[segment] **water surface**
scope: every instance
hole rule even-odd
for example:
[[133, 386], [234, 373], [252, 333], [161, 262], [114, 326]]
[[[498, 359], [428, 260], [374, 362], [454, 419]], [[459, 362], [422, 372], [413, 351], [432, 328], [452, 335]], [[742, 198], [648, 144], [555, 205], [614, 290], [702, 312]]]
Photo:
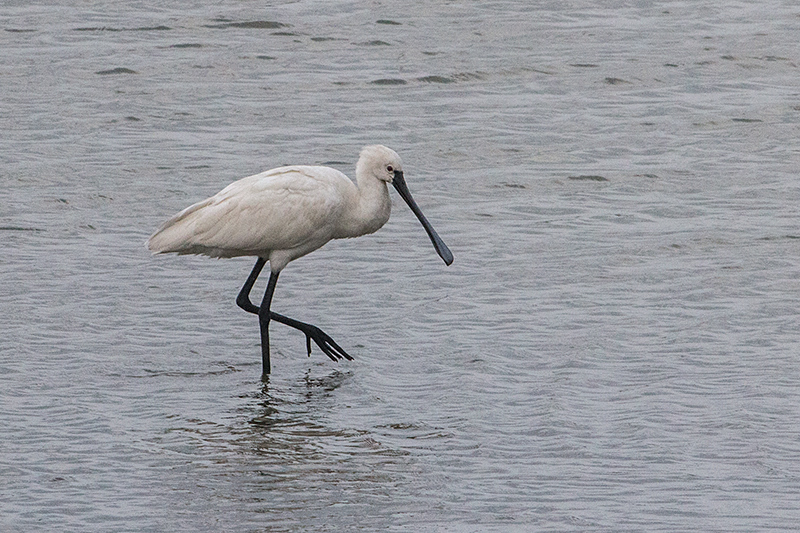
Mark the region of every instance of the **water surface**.
[[[800, 356], [798, 349], [800, 108], [797, 46], [800, 10], [785, 2], [494, 2], [476, 4], [419, 2], [366, 5], [358, 2], [184, 3], [5, 3], [1, 25], [0, 240], [0, 312], [0, 525], [4, 531], [714, 531], [789, 530], [800, 521]], [[287, 163], [329, 164], [351, 175], [361, 145], [384, 142], [403, 156], [410, 189], [455, 256], [455, 264], [445, 268], [413, 215], [398, 201], [392, 220], [376, 235], [331, 244], [286, 268], [275, 296], [274, 309], [321, 326], [357, 359], [336, 365], [317, 351], [307, 359], [302, 334], [272, 325], [273, 376], [261, 383], [257, 322], [233, 302], [254, 261], [149, 256], [142, 243], [162, 220], [238, 178]]]

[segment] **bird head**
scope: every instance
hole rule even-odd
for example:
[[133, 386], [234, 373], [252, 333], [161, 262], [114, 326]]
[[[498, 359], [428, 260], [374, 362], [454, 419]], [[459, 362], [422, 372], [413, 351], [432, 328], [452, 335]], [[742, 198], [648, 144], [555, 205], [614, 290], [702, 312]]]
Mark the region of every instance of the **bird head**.
[[362, 175], [367, 174], [387, 183], [393, 183], [398, 172], [402, 177], [402, 162], [400, 156], [393, 150], [385, 146], [379, 145], [371, 145], [362, 149], [359, 160], [357, 164], [357, 175]]
[[437, 252], [446, 264], [450, 265], [453, 261], [453, 254], [435, 231], [414, 200], [406, 184], [402, 168], [402, 162], [398, 154], [392, 150], [382, 145], [372, 145], [362, 149], [357, 166], [357, 177], [367, 174], [387, 183], [391, 183], [401, 197], [420, 221], [432, 242]]

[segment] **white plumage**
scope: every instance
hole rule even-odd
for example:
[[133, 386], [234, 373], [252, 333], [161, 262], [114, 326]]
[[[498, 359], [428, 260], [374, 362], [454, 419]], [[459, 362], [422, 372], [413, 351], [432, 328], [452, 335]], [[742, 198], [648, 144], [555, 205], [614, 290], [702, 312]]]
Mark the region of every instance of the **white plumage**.
[[[288, 263], [322, 246], [332, 239], [355, 237], [377, 231], [389, 219], [391, 207], [387, 184], [391, 183], [420, 220], [442, 259], [449, 265], [453, 259], [452, 254], [421, 213], [406, 187], [400, 158], [396, 152], [384, 146], [374, 145], [363, 148], [356, 169], [356, 184], [338, 170], [320, 166], [289, 166], [277, 168], [238, 180], [211, 197], [188, 207], [165, 222], [148, 240], [147, 247], [154, 253], [200, 254], [216, 257], [257, 256], [259, 260], [237, 301], [245, 310], [259, 314], [262, 325], [262, 352], [265, 356], [265, 373], [268, 373], [268, 340], [265, 348], [266, 323], [271, 319], [282, 321], [304, 331], [308, 338], [320, 344], [314, 333], [298, 325], [313, 327], [268, 311], [277, 276]], [[249, 301], [249, 291], [267, 260], [272, 274], [264, 301], [267, 310], [263, 313]], [[336, 345], [326, 334], [321, 340]], [[341, 357], [350, 357], [339, 348]], [[326, 351], [331, 358], [338, 359]]]

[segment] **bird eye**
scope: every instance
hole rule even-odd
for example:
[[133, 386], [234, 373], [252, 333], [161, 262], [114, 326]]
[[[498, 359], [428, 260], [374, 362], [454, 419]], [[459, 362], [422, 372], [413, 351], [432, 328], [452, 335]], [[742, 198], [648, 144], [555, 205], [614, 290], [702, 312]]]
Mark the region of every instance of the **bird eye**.
[[392, 166], [390, 165], [386, 167], [386, 168], [388, 172], [393, 172], [394, 170]]

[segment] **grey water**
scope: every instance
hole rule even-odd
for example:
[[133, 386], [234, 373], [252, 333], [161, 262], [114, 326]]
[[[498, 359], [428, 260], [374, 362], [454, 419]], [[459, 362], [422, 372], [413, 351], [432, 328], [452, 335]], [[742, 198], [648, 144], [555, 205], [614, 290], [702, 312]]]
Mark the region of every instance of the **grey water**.
[[[800, 7], [789, 1], [673, 1], [311, 2], [33, 2], [10, 0], [0, 13], [0, 531], [52, 531], [758, 531], [795, 529], [800, 521], [800, 57]], [[397, 199], [391, 221], [375, 235], [330, 244], [286, 268], [276, 291], [273, 309], [323, 328], [356, 359], [336, 364], [316, 350], [307, 358], [301, 333], [272, 324], [273, 375], [261, 382], [258, 322], [233, 302], [254, 261], [148, 255], [143, 242], [162, 220], [239, 178], [288, 163], [328, 164], [351, 175], [361, 146], [386, 143], [403, 156], [407, 180], [420, 206], [456, 256], [452, 267], [444, 266], [411, 212]]]

